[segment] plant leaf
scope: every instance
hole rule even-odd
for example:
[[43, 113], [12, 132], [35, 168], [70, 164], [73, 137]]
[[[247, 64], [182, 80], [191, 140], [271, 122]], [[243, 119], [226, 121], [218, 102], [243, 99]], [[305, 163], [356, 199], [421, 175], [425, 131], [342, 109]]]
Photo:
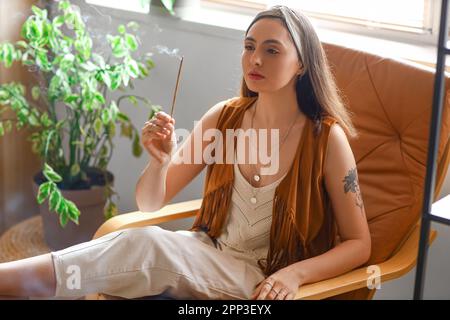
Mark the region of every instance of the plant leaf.
[[70, 2], [65, 0], [63, 1], [61, 1], [58, 6], [59, 10], [68, 10], [70, 7]]
[[135, 32], [139, 29], [139, 24], [134, 21], [130, 21], [127, 25], [127, 27], [131, 29]]
[[135, 134], [133, 141], [132, 152], [135, 157], [140, 157], [142, 153], [143, 150], [140, 143], [139, 139], [139, 135], [137, 134]]
[[102, 104], [104, 104], [106, 102], [104, 96], [99, 92], [95, 92], [94, 96], [96, 100]]
[[133, 51], [137, 50], [138, 46], [138, 44], [136, 39], [134, 35], [130, 34], [126, 34], [125, 36], [125, 40], [129, 49], [132, 51]]
[[34, 5], [31, 8], [32, 12], [37, 16], [44, 20], [47, 18], [47, 11], [45, 10], [43, 10]]
[[68, 71], [73, 65], [75, 60], [75, 56], [73, 54], [69, 53], [63, 57], [63, 58], [60, 63], [60, 68], [64, 71]]
[[109, 111], [110, 109], [110, 116], [112, 121], [115, 122], [117, 118], [118, 112], [119, 114], [119, 109], [115, 101], [113, 100], [112, 99], [110, 106]]
[[132, 139], [132, 128], [130, 124], [122, 122], [124, 123], [121, 123], [121, 136], [124, 136], [129, 138]]
[[97, 70], [98, 68], [95, 64], [90, 61], [88, 61], [86, 62], [82, 64], [81, 63], [81, 67], [82, 67], [87, 71], [91, 72]]
[[120, 121], [126, 123], [124, 122], [128, 122], [130, 121], [128, 116], [125, 114], [121, 112], [118, 112], [117, 117], [119, 120]]
[[62, 181], [62, 177], [55, 172], [46, 162], [44, 165], [44, 169], [43, 173], [47, 180], [55, 182], [55, 183], [58, 182]]
[[53, 26], [57, 28], [58, 27], [64, 24], [64, 16], [56, 16], [53, 20], [52, 22]]
[[126, 32], [126, 28], [125, 25], [121, 24], [118, 26], [118, 33], [123, 34]]
[[26, 49], [28, 48], [28, 46], [27, 42], [26, 42], [22, 40], [16, 42], [16, 46]]
[[0, 102], [5, 103], [3, 104], [7, 104], [9, 103], [5, 101], [10, 98], [10, 93], [5, 89], [0, 86]]
[[139, 105], [138, 104], [138, 102], [135, 96], [131, 95], [129, 97], [128, 95], [128, 100], [135, 106]]
[[143, 77], [147, 77], [149, 75], [149, 71], [148, 69], [143, 63], [139, 62], [138, 65], [140, 73], [141, 76]]
[[39, 186], [39, 189], [37, 197], [37, 202], [40, 204], [42, 204], [48, 196], [50, 194], [52, 182], [45, 182]]
[[94, 120], [94, 131], [96, 132], [97, 136], [99, 136], [101, 132], [102, 126], [102, 122], [99, 118], [96, 118], [95, 122]]
[[78, 163], [74, 163], [76, 164], [73, 164], [70, 170], [71, 177], [72, 176], [76, 176], [80, 171], [80, 167]]
[[67, 212], [70, 219], [71, 220], [78, 225], [79, 224], [79, 220], [80, 212], [76, 206], [72, 201], [68, 200], [66, 202], [68, 208]]
[[59, 214], [59, 218], [60, 224], [63, 228], [67, 225], [68, 219], [68, 214], [66, 210], [63, 211], [63, 212]]
[[102, 111], [102, 115], [101, 116], [103, 124], [106, 125], [110, 122], [111, 116], [110, 118], [110, 113], [109, 109], [104, 108]]
[[126, 56], [128, 52], [127, 53], [127, 48], [125, 47], [125, 43], [122, 37], [116, 37], [118, 38], [114, 38], [111, 44], [112, 46], [112, 51], [113, 55], [117, 58], [120, 58]]
[[30, 113], [28, 117], [28, 121], [31, 127], [32, 126], [36, 127], [40, 126], [39, 118], [33, 113]]
[[105, 69], [106, 68], [106, 64], [104, 59], [101, 55], [94, 53], [92, 55], [93, 60], [98, 64], [98, 65], [101, 69]]
[[9, 43], [5, 43], [3, 46], [3, 58], [6, 69], [7, 68], [11, 67], [13, 62], [14, 53], [14, 49], [13, 45]]
[[111, 90], [115, 90], [120, 86], [121, 82], [121, 78], [120, 73], [116, 72], [112, 72], [110, 73], [111, 81]]
[[115, 122], [111, 121], [108, 126], [109, 136], [114, 137], [116, 133], [116, 126]]
[[157, 113], [162, 110], [162, 106], [158, 105], [152, 105], [151, 107], [151, 111], [149, 115], [148, 120], [153, 119], [151, 118], [155, 117], [156, 113]]
[[101, 79], [105, 85], [109, 88], [111, 88], [111, 78], [108, 72], [107, 71], [104, 71], [100, 72], [100, 75]]
[[67, 103], [71, 103], [77, 100], [78, 99], [78, 95], [74, 94], [71, 94], [69, 95], [64, 98], [64, 102]]
[[135, 78], [139, 76], [139, 67], [136, 61], [137, 60], [132, 59], [128, 59], [127, 61], [127, 65], [128, 73], [131, 77]]
[[60, 215], [64, 214], [67, 215], [67, 206], [66, 201], [61, 195], [61, 199], [56, 209], [56, 210]]
[[106, 219], [109, 219], [117, 215], [118, 211], [117, 207], [114, 203], [110, 202], [109, 202], [107, 206], [106, 206], [104, 210], [104, 214]]
[[43, 112], [45, 113], [41, 114], [40, 120], [41, 124], [45, 127], [49, 127], [52, 123], [53, 122], [49, 119], [48, 114], [47, 112]]
[[129, 85], [128, 84], [130, 79], [129, 73], [127, 72], [123, 72], [122, 75], [122, 80], [123, 84], [125, 87]]
[[60, 202], [62, 197], [59, 190], [56, 189], [55, 191], [54, 189], [50, 196], [49, 206], [50, 210], [51, 211], [55, 211], [55, 210], [58, 206]]

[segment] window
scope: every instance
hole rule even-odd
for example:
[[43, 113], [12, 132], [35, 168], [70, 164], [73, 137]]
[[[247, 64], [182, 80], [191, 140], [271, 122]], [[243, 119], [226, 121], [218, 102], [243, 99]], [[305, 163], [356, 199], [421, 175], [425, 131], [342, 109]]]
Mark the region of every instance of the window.
[[250, 7], [260, 10], [278, 4], [284, 5], [299, 9], [311, 18], [315, 26], [332, 30], [338, 30], [351, 33], [357, 33], [391, 40], [433, 44], [437, 41], [440, 9], [441, 0], [242, 0], [200, 0], [204, 3], [218, 3], [232, 7], [246, 9]]
[[127, 1], [121, 0], [86, 0], [86, 3], [102, 6], [112, 8], [125, 10], [142, 13], [149, 13], [150, 0], [125, 0]]
[[268, 5], [279, 4], [284, 4], [291, 7], [300, 9], [312, 17], [334, 21], [344, 22], [372, 27], [419, 33], [431, 33], [432, 29], [432, 4], [433, 0], [336, 0], [286, 0], [274, 1], [268, 0]]
[[438, 1], [432, 0], [312, 0], [216, 0], [202, 0], [206, 2], [219, 3], [226, 4], [230, 6], [237, 6], [249, 8], [261, 9], [278, 4], [300, 9], [311, 17], [331, 21], [335, 21], [361, 25], [368, 27], [382, 28], [403, 31], [419, 33], [431, 33], [432, 27], [434, 10]]

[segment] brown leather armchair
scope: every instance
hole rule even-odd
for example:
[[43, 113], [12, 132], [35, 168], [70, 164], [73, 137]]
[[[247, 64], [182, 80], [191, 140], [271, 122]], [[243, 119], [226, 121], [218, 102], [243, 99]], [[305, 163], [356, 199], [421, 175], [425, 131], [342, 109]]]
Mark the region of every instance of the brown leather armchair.
[[[315, 283], [302, 286], [298, 291], [296, 299], [371, 299], [376, 290], [367, 288], [369, 274], [367, 267], [371, 265], [378, 265], [382, 282], [397, 278], [411, 270], [415, 265], [418, 251], [419, 227], [423, 197], [427, 155], [428, 139], [434, 81], [434, 70], [424, 66], [404, 61], [399, 61], [351, 49], [325, 43], [324, 47], [339, 88], [349, 108], [354, 114], [354, 123], [360, 134], [360, 138], [350, 141], [356, 160], [363, 197], [372, 239], [372, 254], [367, 264], [340, 276]], [[114, 217], [100, 227], [95, 238], [116, 230], [156, 224], [172, 220], [194, 216], [200, 207], [202, 198], [168, 205], [158, 211], [149, 213], [133, 212]], [[435, 200], [441, 189], [448, 167], [450, 156], [450, 132], [449, 95], [450, 81], [447, 76], [445, 85], [446, 95], [443, 112], [437, 161]], [[430, 243], [436, 236], [436, 231], [432, 230], [430, 234]], [[98, 294], [89, 298], [99, 298]]]

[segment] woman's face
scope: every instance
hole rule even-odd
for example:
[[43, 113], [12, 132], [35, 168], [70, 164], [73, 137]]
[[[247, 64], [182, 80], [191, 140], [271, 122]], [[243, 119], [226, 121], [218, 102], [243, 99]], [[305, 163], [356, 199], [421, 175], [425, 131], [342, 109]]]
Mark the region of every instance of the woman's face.
[[[271, 18], [262, 18], [253, 24], [244, 40], [244, 49], [242, 55], [242, 65], [244, 78], [247, 85], [250, 90], [256, 92], [274, 92], [291, 85], [295, 90], [295, 82], [302, 65], [298, 58], [297, 51], [288, 31], [284, 26], [280, 20]], [[251, 72], [256, 72], [260, 74], [265, 78], [258, 79], [250, 76]]]

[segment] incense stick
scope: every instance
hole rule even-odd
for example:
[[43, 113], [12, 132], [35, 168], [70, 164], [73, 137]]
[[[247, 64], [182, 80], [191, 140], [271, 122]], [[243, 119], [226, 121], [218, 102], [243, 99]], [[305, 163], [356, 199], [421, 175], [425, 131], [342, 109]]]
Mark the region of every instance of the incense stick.
[[176, 98], [178, 87], [180, 75], [183, 62], [184, 56], [182, 56], [179, 68], [178, 73], [176, 84], [175, 90], [174, 92], [172, 105], [171, 110], [170, 116], [172, 117], [173, 115], [174, 107], [176, 99]]

